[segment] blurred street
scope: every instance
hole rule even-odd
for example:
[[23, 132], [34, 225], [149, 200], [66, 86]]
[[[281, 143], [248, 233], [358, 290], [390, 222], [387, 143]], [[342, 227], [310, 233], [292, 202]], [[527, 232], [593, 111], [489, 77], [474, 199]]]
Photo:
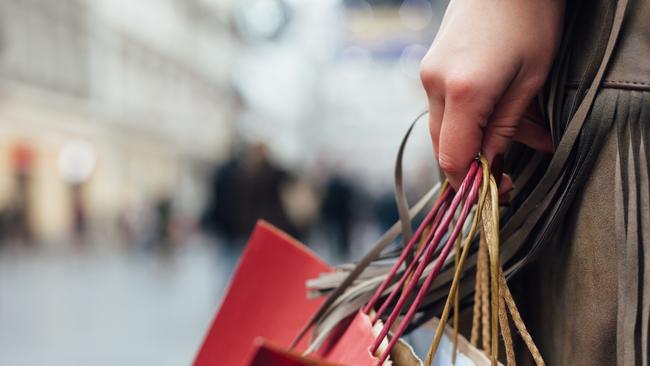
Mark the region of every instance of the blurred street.
[[178, 252], [173, 258], [144, 255], [135, 255], [109, 250], [90, 250], [69, 254], [4, 250], [0, 257], [0, 365], [141, 365], [145, 364], [166, 365], [190, 364], [211, 319], [227, 280], [230, 263], [222, 263], [217, 249], [197, 243]]

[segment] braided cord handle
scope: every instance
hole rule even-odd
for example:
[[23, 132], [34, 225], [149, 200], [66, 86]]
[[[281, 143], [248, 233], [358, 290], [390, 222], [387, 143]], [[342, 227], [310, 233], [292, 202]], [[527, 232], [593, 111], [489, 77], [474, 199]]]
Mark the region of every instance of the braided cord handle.
[[[507, 362], [509, 366], [515, 364], [514, 349], [507, 314], [509, 313], [518, 331], [521, 335], [537, 366], [544, 366], [545, 364], [539, 351], [526, 328], [514, 301], [499, 262], [499, 226], [498, 187], [490, 172], [487, 161], [482, 155], [480, 159], [484, 176], [481, 186], [477, 208], [470, 231], [464, 242], [460, 256], [457, 262], [450, 290], [431, 345], [427, 353], [425, 365], [430, 366], [441, 340], [452, 306], [456, 301], [456, 296], [462, 273], [463, 266], [479, 224], [481, 224], [481, 236], [477, 269], [476, 289], [471, 337], [471, 343], [477, 346], [479, 324], [482, 323], [483, 333], [483, 348], [489, 357], [493, 366], [498, 365], [498, 347], [499, 329], [505, 345]], [[458, 326], [454, 321], [455, 332]], [[488, 286], [488, 272], [490, 277]], [[483, 322], [478, 322], [481, 317]]]

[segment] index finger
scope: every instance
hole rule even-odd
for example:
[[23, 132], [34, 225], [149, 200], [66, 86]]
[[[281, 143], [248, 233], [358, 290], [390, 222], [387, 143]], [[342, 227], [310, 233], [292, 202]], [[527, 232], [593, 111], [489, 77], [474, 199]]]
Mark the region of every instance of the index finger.
[[445, 106], [440, 131], [438, 151], [438, 160], [440, 167], [444, 172], [452, 186], [457, 189], [467, 173], [470, 164], [480, 151], [483, 134], [482, 129], [489, 114], [486, 110], [490, 109], [489, 102], [479, 100], [483, 97], [476, 95], [472, 95], [471, 91], [467, 90], [460, 93], [455, 92], [452, 87], [452, 91], [447, 93], [445, 99]]

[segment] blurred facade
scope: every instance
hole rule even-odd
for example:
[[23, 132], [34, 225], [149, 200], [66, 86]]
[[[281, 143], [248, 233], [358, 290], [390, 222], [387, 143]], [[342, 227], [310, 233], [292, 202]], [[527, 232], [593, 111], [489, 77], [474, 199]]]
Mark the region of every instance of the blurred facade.
[[[92, 145], [97, 162], [82, 191], [93, 226], [109, 225], [126, 209], [158, 200], [164, 196], [173, 197], [176, 206], [193, 214], [200, 198], [197, 179], [203, 179], [201, 169], [206, 161], [223, 158], [229, 149], [234, 98], [229, 86], [231, 62], [235, 45], [222, 11], [207, 1], [90, 1], [68, 0], [53, 2], [29, 0], [24, 1], [2, 0], [0, 6], [0, 207], [8, 207], [17, 189], [14, 177], [18, 174], [29, 175], [25, 188], [30, 201], [26, 218], [38, 238], [63, 239], [75, 217], [70, 206], [74, 200], [74, 191], [68, 188], [58, 165], [59, 155], [66, 145], [80, 140]], [[18, 148], [31, 150], [33, 161], [27, 173], [18, 173], [10, 157], [12, 151]]]
[[[258, 0], [242, 3], [225, 0], [145, 1], [23, 1], [1, 0], [0, 5], [0, 157], [0, 207], [9, 207], [18, 190], [10, 151], [27, 147], [33, 156], [24, 190], [29, 203], [25, 215], [37, 238], [63, 240], [79, 219], [74, 197], [80, 197], [89, 226], [102, 231], [128, 212], [164, 199], [171, 200], [175, 212], [188, 219], [195, 218], [205, 205], [208, 178], [214, 165], [228, 158], [242, 141], [265, 142], [281, 165], [313, 176], [340, 172], [362, 183], [376, 193], [390, 189], [390, 177], [396, 145], [409, 120], [425, 104], [417, 76], [417, 66], [439, 20], [438, 6], [422, 0], [364, 2], [316, 0], [307, 3], [276, 0]], [[77, 190], [69, 188], [58, 165], [63, 148], [81, 141], [92, 148], [93, 170]], [[419, 160], [431, 156], [425, 134], [414, 143]]]
[[[396, 217], [393, 201], [393, 162], [401, 138], [412, 118], [426, 106], [417, 67], [436, 31], [445, 3], [425, 0], [59, 0], [0, 0], [0, 325], [0, 364], [188, 364], [197, 348], [255, 219], [263, 217], [302, 239], [326, 259], [334, 262], [358, 257]], [[405, 183], [411, 202], [431, 185], [435, 175], [426, 122], [419, 123], [406, 151]]]

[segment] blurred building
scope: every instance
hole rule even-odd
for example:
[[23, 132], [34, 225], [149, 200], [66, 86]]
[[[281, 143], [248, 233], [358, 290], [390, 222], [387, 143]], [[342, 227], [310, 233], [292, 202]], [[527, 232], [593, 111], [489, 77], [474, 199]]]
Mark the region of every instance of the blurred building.
[[[238, 61], [233, 71], [238, 88], [246, 102], [246, 107], [239, 120], [239, 129], [243, 135], [267, 142], [282, 163], [302, 171], [315, 171], [326, 176], [335, 170], [360, 182], [368, 190], [376, 192], [390, 189], [394, 158], [401, 138], [412, 118], [426, 107], [426, 99], [419, 78], [419, 63], [434, 36], [446, 3], [426, 0], [312, 0], [308, 1], [284, 1], [290, 8], [290, 17], [281, 34], [270, 41], [244, 39], [239, 49]], [[410, 144], [408, 158], [419, 161], [431, 159], [432, 153], [425, 123], [421, 123]], [[414, 176], [423, 164], [411, 163], [406, 166], [409, 175]], [[253, 0], [248, 2], [236, 2], [243, 9], [253, 3], [269, 3], [273, 0]]]
[[[220, 234], [232, 243], [242, 243], [257, 218], [263, 216], [299, 236], [322, 256], [337, 261], [358, 258], [395, 218], [393, 183], [394, 158], [401, 138], [412, 119], [427, 103], [418, 76], [418, 63], [432, 40], [443, 10], [445, 1], [409, 0], [0, 0], [0, 325], [0, 365], [71, 365], [189, 364], [200, 343], [241, 248], [222, 238], [193, 235], [202, 211], [224, 218], [237, 230]], [[425, 121], [418, 126], [406, 151], [405, 184], [410, 197], [421, 193], [433, 183], [432, 151]], [[47, 250], [23, 250], [22, 243], [38, 244]], [[76, 250], [75, 243], [96, 245], [93, 250]], [[135, 248], [160, 249], [121, 251], [128, 242]]]
[[[437, 28], [444, 4], [425, 0], [312, 0], [308, 2], [289, 0], [254, 0], [243, 2], [228, 0], [60, 0], [0, 0], [0, 210], [10, 207], [20, 184], [29, 198], [26, 216], [37, 238], [63, 238], [72, 227], [84, 221], [98, 230], [112, 225], [126, 211], [170, 199], [175, 213], [195, 218], [205, 202], [205, 184], [214, 165], [226, 159], [240, 141], [266, 143], [280, 166], [320, 179], [338, 172], [358, 181], [371, 192], [390, 190], [394, 156], [400, 139], [409, 122], [427, 103], [418, 78], [418, 64]], [[81, 143], [89, 147], [93, 168], [78, 188], [71, 188], [60, 168], [61, 151], [67, 146]], [[417, 184], [423, 162], [432, 157], [424, 122], [406, 158], [419, 161], [407, 163], [408, 184]], [[25, 183], [16, 183], [15, 167], [10, 157], [16, 146], [28, 146], [34, 154]]]
[[27, 189], [30, 199], [28, 218], [38, 237], [62, 238], [70, 227], [70, 193], [58, 167], [60, 151], [72, 141], [84, 141], [92, 146], [97, 157], [96, 165], [83, 190], [87, 208], [97, 226], [110, 222], [130, 205], [146, 204], [162, 196], [179, 195], [176, 205], [196, 211], [203, 164], [226, 154], [230, 147], [233, 112], [237, 101], [229, 85], [235, 44], [224, 9], [227, 4], [206, 0], [165, 1], [65, 0], [60, 1], [16, 0], [0, 0], [0, 160], [0, 207], [7, 207], [16, 190], [10, 151], [18, 145], [31, 147], [34, 157]]

